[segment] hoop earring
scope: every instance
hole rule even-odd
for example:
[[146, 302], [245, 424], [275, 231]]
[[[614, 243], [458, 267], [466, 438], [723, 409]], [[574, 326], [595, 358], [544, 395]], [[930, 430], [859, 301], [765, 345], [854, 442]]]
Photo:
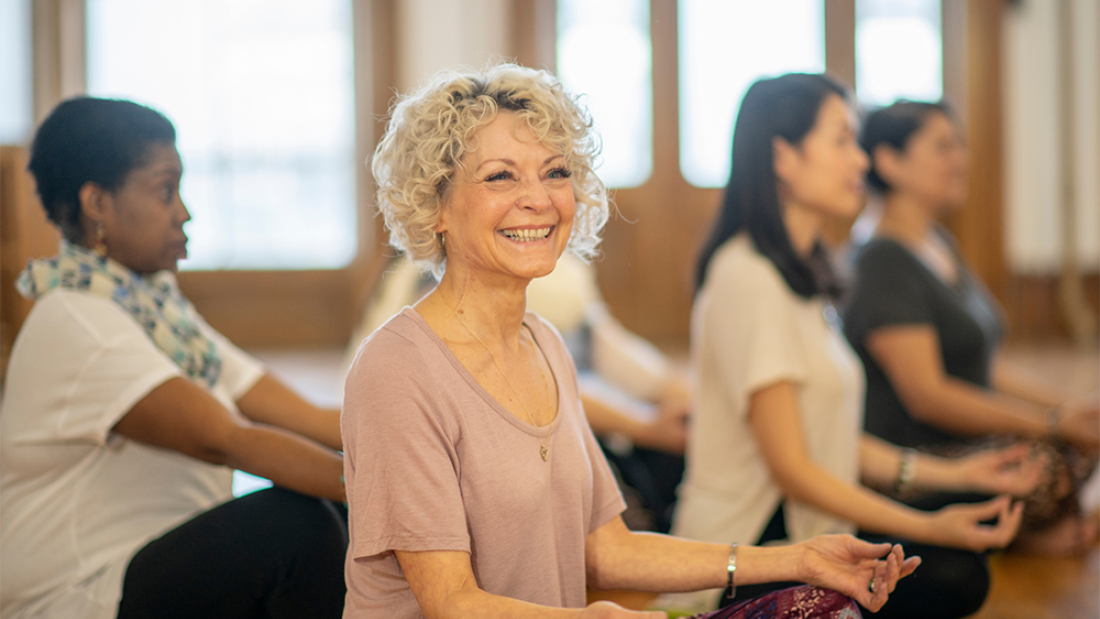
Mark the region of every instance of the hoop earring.
[[94, 249], [96, 255], [101, 258], [105, 258], [107, 254], [107, 248], [105, 242], [105, 230], [103, 225], [101, 222], [96, 224], [96, 228], [95, 232], [96, 242]]

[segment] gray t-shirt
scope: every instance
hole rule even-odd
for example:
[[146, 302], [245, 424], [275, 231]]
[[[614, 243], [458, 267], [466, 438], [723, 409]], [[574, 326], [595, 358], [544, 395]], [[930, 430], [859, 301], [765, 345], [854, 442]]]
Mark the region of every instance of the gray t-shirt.
[[577, 387], [575, 368], [555, 330], [531, 312], [524, 320], [552, 369], [558, 387], [559, 413], [550, 426], [549, 460], [541, 460], [536, 429], [508, 412], [483, 389], [415, 310], [407, 307], [368, 338], [360, 348], [346, 382], [342, 426], [350, 517], [350, 543], [346, 572], [348, 587], [344, 617], [416, 618], [423, 617], [393, 552], [444, 550], [469, 552], [478, 586], [491, 593], [554, 607], [583, 607], [585, 603], [584, 537], [619, 514], [626, 506], [584, 416]]

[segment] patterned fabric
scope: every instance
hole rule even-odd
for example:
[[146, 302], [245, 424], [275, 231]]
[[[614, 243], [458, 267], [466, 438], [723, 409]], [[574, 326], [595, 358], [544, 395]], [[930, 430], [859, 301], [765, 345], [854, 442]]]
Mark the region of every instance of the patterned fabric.
[[148, 276], [141, 276], [113, 260], [99, 256], [82, 247], [63, 240], [58, 256], [30, 262], [17, 281], [16, 288], [26, 298], [35, 299], [56, 288], [99, 296], [115, 302], [137, 322], [159, 349], [167, 355], [190, 379], [208, 388], [216, 383], [221, 371], [222, 361], [215, 344], [198, 328], [199, 316], [193, 306], [180, 292], [173, 273], [165, 270]]
[[694, 615], [691, 619], [857, 619], [862, 617], [857, 603], [848, 597], [834, 591], [806, 585], [777, 591], [711, 612]]

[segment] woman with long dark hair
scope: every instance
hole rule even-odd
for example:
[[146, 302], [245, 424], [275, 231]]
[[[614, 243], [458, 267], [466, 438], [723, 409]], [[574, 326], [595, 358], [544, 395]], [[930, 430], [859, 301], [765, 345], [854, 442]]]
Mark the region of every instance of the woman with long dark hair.
[[952, 461], [907, 452], [862, 433], [863, 368], [843, 338], [832, 302], [836, 289], [819, 236], [828, 217], [854, 215], [862, 205], [863, 176], [869, 162], [857, 142], [856, 117], [841, 86], [823, 75], [791, 74], [755, 82], [744, 97], [734, 131], [730, 179], [714, 226], [699, 259], [692, 329], [692, 360], [700, 382], [687, 455], [688, 467], [672, 532], [701, 540], [742, 539], [756, 544], [793, 543], [821, 533], [867, 531], [905, 541], [907, 551], [924, 557], [920, 581], [902, 582], [882, 612], [887, 616], [962, 617], [979, 609], [989, 586], [983, 550], [1007, 545], [1019, 526], [1022, 511], [1005, 496], [987, 502], [922, 511], [893, 501], [859, 483], [981, 490], [997, 494], [1024, 491], [1034, 483], [1038, 467], [1024, 462], [1027, 452], [1008, 450]]

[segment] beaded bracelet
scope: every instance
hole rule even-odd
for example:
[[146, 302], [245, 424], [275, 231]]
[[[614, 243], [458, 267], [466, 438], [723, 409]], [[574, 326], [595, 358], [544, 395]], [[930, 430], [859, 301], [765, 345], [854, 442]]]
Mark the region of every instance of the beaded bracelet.
[[916, 470], [917, 450], [910, 448], [902, 449], [900, 456], [897, 476], [893, 488], [895, 496], [903, 493], [911, 485], [915, 478], [916, 474]]

